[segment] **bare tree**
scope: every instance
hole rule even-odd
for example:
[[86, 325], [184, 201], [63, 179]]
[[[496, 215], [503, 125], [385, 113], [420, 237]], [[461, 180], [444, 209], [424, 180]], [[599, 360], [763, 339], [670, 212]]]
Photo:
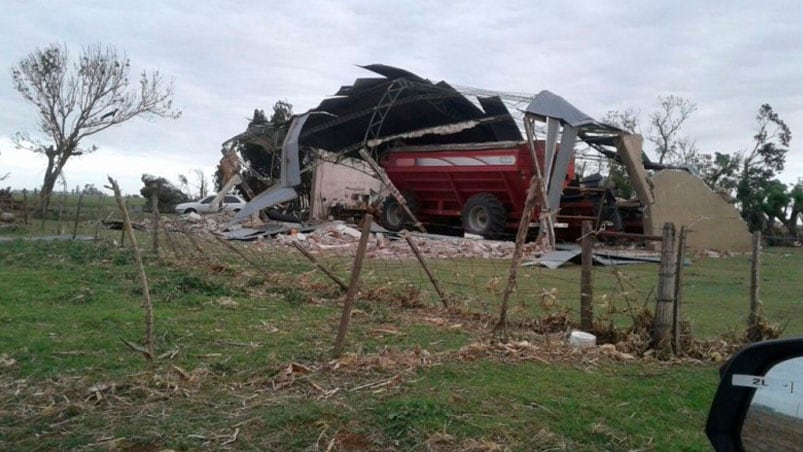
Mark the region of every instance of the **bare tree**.
[[683, 138], [679, 137], [680, 128], [683, 124], [697, 108], [695, 103], [685, 98], [673, 95], [666, 97], [659, 97], [660, 109], [650, 115], [650, 130], [647, 139], [657, 146], [655, 150], [659, 158], [659, 163], [663, 163], [668, 159], [677, 159], [679, 155], [678, 153], [679, 141]]
[[639, 117], [641, 112], [632, 108], [628, 108], [622, 111], [616, 110], [609, 110], [603, 119], [602, 122], [613, 126], [634, 134], [639, 133], [640, 127], [640, 122]]
[[75, 61], [71, 61], [66, 45], [55, 43], [41, 49], [37, 49], [19, 61], [11, 70], [14, 88], [38, 110], [40, 131], [46, 136], [46, 144], [25, 134], [17, 134], [15, 140], [16, 146], [47, 156], [47, 163], [41, 193], [44, 213], [56, 181], [69, 158], [95, 151], [96, 146], [82, 147], [80, 142], [88, 137], [138, 116], [179, 117], [181, 113], [172, 106], [173, 84], [157, 70], [140, 73], [138, 87], [129, 87], [130, 60], [114, 47], [96, 44], [85, 47]]
[[193, 194], [191, 190], [187, 176], [183, 174], [179, 174], [177, 177], [179, 182], [179, 187], [180, 191], [184, 193], [185, 197], [189, 199], [194, 199]]
[[202, 169], [193, 169], [192, 172], [195, 176], [197, 181], [197, 186], [200, 198], [206, 198], [208, 191], [208, 185], [206, 177]]

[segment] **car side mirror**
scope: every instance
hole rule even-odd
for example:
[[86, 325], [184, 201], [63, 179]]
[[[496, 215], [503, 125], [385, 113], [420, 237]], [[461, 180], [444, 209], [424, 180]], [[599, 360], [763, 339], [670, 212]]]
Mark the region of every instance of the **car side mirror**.
[[721, 380], [711, 407], [706, 427], [706, 433], [717, 452], [754, 451], [799, 451], [803, 445], [803, 337], [757, 343], [750, 345], [738, 352], [720, 368]]

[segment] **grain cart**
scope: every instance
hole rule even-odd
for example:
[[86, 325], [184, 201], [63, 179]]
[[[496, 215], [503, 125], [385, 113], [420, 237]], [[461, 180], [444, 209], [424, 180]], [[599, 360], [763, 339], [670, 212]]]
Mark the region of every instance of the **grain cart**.
[[[453, 232], [464, 232], [490, 238], [501, 238], [509, 235], [517, 228], [523, 213], [526, 195], [534, 167], [530, 151], [526, 142], [501, 142], [449, 145], [399, 147], [388, 152], [380, 163], [392, 182], [402, 193], [413, 214], [427, 227], [445, 227]], [[556, 217], [565, 234], [573, 235], [579, 230], [583, 220], [617, 220], [614, 200], [607, 189], [580, 188], [576, 182], [574, 164], [571, 159], [563, 185], [564, 195], [561, 201], [561, 214]], [[390, 196], [383, 203], [380, 218], [385, 227], [395, 231], [411, 227], [410, 220], [394, 197]], [[536, 155], [543, 167], [544, 155], [544, 141], [537, 141], [535, 145]], [[530, 220], [537, 223], [539, 208]]]

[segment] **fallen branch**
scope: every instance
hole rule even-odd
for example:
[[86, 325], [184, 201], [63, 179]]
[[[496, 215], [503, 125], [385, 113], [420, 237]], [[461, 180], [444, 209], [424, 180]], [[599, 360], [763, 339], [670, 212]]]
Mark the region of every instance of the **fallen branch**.
[[231, 438], [221, 444], [221, 446], [224, 446], [232, 443], [236, 441], [239, 434], [240, 430], [239, 428], [235, 428], [235, 430]]
[[151, 352], [139, 345], [131, 342], [120, 336], [120, 340], [132, 350], [143, 354], [147, 360], [153, 360], [153, 355]]

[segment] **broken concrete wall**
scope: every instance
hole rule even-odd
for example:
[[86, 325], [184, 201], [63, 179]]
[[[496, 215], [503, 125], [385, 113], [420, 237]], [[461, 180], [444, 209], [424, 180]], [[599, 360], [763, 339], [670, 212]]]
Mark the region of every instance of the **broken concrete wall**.
[[319, 160], [314, 172], [311, 197], [311, 218], [325, 221], [332, 206], [339, 204], [347, 208], [358, 208], [365, 205], [365, 200], [372, 192], [377, 193], [381, 190], [381, 182], [373, 176], [373, 172], [365, 162], [352, 159], [348, 159], [336, 164], [326, 160]]
[[746, 224], [735, 207], [709, 188], [701, 179], [683, 171], [673, 170], [665, 170], [657, 173], [652, 179], [652, 192], [655, 202], [650, 207], [650, 225], [653, 231], [661, 231], [665, 222], [673, 222], [677, 229], [684, 225], [689, 226], [690, 230], [687, 239], [687, 245], [692, 248], [739, 252], [747, 252], [751, 250], [751, 237]]

